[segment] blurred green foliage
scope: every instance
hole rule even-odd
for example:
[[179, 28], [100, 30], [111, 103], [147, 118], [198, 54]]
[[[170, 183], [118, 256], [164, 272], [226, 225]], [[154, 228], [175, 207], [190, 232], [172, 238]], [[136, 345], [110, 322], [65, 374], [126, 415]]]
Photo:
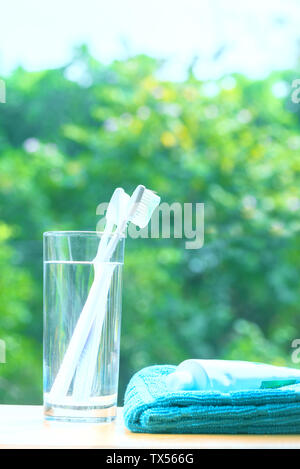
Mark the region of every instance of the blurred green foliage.
[[[158, 192], [164, 202], [205, 202], [205, 244], [201, 250], [186, 250], [184, 239], [128, 239], [125, 258], [120, 378], [120, 399], [130, 376], [141, 367], [156, 363], [176, 363], [190, 357], [244, 359], [291, 365], [291, 341], [299, 335], [300, 198], [300, 162], [299, 107], [293, 105], [289, 96], [282, 100], [273, 94], [274, 86], [290, 85], [295, 75], [290, 72], [276, 72], [263, 81], [254, 81], [238, 74], [213, 83], [197, 81], [191, 70], [186, 82], [176, 83], [159, 80], [157, 73], [162, 64], [144, 55], [106, 65], [98, 64], [83, 46], [77, 52], [72, 63], [61, 69], [29, 73], [19, 68], [7, 80], [7, 103], [0, 106], [0, 337], [7, 343], [7, 364], [0, 364], [0, 402], [5, 403], [41, 403], [42, 396], [42, 232], [50, 230], [94, 230], [97, 222], [96, 207], [100, 202], [108, 201], [115, 187], [122, 186], [129, 193], [140, 183]], [[77, 82], [69, 80], [77, 74]]]

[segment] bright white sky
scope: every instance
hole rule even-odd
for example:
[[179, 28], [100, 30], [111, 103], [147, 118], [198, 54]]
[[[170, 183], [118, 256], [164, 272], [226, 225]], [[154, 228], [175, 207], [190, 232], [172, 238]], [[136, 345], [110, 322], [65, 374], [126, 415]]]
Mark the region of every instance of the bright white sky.
[[[300, 36], [300, 0], [117, 0], [0, 0], [0, 74], [4, 75], [17, 65], [21, 64], [31, 70], [54, 67], [65, 64], [71, 58], [73, 46], [83, 43], [89, 44], [93, 56], [107, 63], [115, 58], [123, 58], [129, 54], [144, 53], [169, 59], [164, 74], [167, 78], [176, 79], [184, 78], [185, 69], [195, 55], [200, 57], [197, 74], [203, 78], [214, 78], [233, 71], [240, 71], [254, 77], [263, 76], [272, 70], [295, 66], [297, 54], [297, 40]], [[218, 62], [213, 62], [211, 58], [221, 45], [225, 46], [224, 54]], [[127, 43], [127, 51], [123, 43]]]

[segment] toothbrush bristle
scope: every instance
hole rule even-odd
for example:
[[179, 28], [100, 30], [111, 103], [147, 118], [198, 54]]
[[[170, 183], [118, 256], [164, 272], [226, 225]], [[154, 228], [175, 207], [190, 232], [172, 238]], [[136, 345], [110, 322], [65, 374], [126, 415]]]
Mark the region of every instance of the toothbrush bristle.
[[153, 213], [155, 209], [160, 203], [160, 197], [150, 190], [149, 189], [145, 189], [140, 202], [136, 204], [136, 208], [134, 213], [130, 221], [135, 224], [141, 228], [144, 228], [148, 224]]

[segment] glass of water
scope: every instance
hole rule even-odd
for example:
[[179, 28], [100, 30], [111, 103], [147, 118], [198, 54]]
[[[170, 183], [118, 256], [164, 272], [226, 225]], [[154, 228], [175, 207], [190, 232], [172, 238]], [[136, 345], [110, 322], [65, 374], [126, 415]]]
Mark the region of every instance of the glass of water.
[[[97, 268], [93, 263], [102, 234], [97, 232], [58, 231], [44, 233], [44, 336], [43, 340], [44, 350], [44, 413], [46, 418], [52, 420], [94, 422], [111, 422], [116, 416], [119, 363], [121, 308], [122, 271], [124, 255], [124, 237], [120, 239], [110, 262], [101, 263]], [[75, 347], [71, 350], [79, 325], [79, 320], [93, 289], [96, 294], [93, 301], [91, 326], [86, 337], [80, 334], [81, 344], [75, 340]], [[96, 281], [100, 273], [102, 279], [95, 288]]]

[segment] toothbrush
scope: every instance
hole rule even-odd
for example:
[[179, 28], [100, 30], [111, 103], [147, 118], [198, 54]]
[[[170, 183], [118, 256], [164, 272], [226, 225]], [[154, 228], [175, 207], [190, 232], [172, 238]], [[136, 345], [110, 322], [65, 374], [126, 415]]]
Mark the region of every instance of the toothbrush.
[[[87, 299], [77, 323], [73, 334], [59, 370], [49, 394], [49, 402], [54, 402], [58, 399], [67, 395], [79, 359], [87, 340], [96, 315], [97, 303], [99, 297], [101, 298], [103, 294], [105, 285], [105, 269], [95, 269], [95, 277]], [[108, 262], [113, 254], [119, 240], [123, 235], [130, 221], [143, 229], [148, 224], [153, 212], [160, 202], [160, 197], [155, 194], [141, 185], [135, 189], [128, 203], [128, 208], [119, 226], [112, 236], [105, 249], [102, 260]]]
[[106, 213], [106, 223], [105, 228], [98, 247], [97, 254], [93, 262], [95, 267], [102, 260], [105, 253], [105, 249], [107, 245], [109, 237], [112, 234], [114, 225], [118, 226], [123, 216], [126, 212], [130, 197], [122, 188], [117, 188], [114, 192], [109, 203]]
[[111, 281], [116, 265], [100, 262], [105, 254], [105, 250], [109, 237], [113, 230], [114, 224], [118, 227], [123, 217], [126, 212], [130, 197], [122, 188], [118, 188], [114, 192], [106, 212], [106, 223], [104, 232], [101, 238], [96, 256], [94, 260], [94, 270], [101, 268], [106, 271], [105, 284], [102, 294], [98, 301], [96, 317], [94, 321], [89, 335], [78, 364], [73, 387], [73, 397], [79, 400], [87, 399], [91, 393], [96, 366], [99, 347], [101, 338], [101, 334], [106, 313], [107, 297]]
[[141, 228], [143, 228], [148, 224], [153, 213], [155, 209], [160, 203], [160, 197], [150, 190], [146, 189], [143, 185], [139, 185], [135, 190], [132, 195], [128, 204], [128, 209], [126, 214], [118, 229], [114, 232], [106, 250], [105, 257], [109, 259], [114, 251], [119, 240], [125, 231], [129, 222], [131, 222]]
[[[94, 266], [94, 280], [87, 299], [79, 318], [69, 345], [59, 371], [51, 389], [49, 399], [55, 399], [61, 395], [66, 395], [74, 374], [75, 369], [83, 348], [90, 332], [90, 325], [94, 319], [92, 313], [97, 310], [97, 299], [105, 297], [107, 283], [105, 280], [106, 273], [105, 268], [105, 261], [104, 256], [108, 238], [110, 233], [109, 232], [113, 227], [115, 219], [120, 216], [118, 212], [119, 205], [123, 209], [125, 204], [129, 202], [130, 196], [121, 188], [117, 188], [114, 192], [108, 207], [106, 215], [107, 219], [105, 230], [99, 244], [96, 256], [93, 262]], [[122, 198], [127, 202], [121, 203]]]
[[[123, 208], [126, 203], [127, 206], [127, 216], [122, 219], [122, 214], [126, 212], [120, 208], [119, 211], [120, 216], [117, 225], [117, 229], [113, 238], [107, 248], [107, 252], [113, 252], [118, 242], [120, 237], [126, 229], [128, 222], [130, 221], [143, 228], [148, 224], [153, 212], [159, 203], [161, 199], [151, 191], [147, 190], [144, 186], [138, 186], [131, 197], [126, 199], [119, 198], [119, 203], [123, 202]], [[74, 385], [73, 397], [83, 399], [87, 399], [91, 394], [97, 359], [98, 352], [103, 324], [105, 318], [106, 308], [106, 295], [104, 295], [96, 320], [96, 325], [88, 339], [88, 343], [83, 352], [84, 357], [81, 360], [77, 369]], [[113, 223], [111, 215], [109, 218], [109, 228]], [[101, 247], [99, 244], [99, 254], [101, 258]], [[110, 254], [105, 253], [104, 256], [110, 257]], [[113, 276], [113, 270], [111, 270], [109, 275]]]

